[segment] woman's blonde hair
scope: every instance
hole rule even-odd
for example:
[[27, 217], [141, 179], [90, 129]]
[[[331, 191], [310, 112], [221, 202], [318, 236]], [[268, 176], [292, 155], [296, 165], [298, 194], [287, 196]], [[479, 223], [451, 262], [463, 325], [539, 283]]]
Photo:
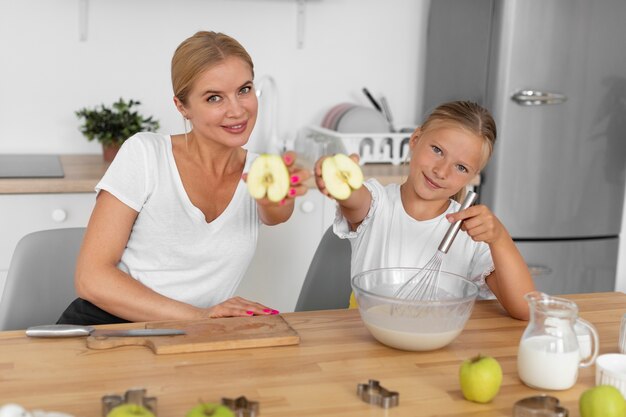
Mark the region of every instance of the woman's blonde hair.
[[[455, 101], [441, 104], [433, 111], [430, 114], [420, 128], [421, 132], [425, 132], [431, 127], [440, 123], [454, 124], [463, 128], [483, 139], [482, 157], [480, 169], [481, 171], [487, 163], [492, 153], [496, 139], [497, 133], [495, 121], [489, 111], [476, 103], [469, 101]], [[452, 198], [457, 201], [461, 202], [465, 195], [465, 188], [456, 193]]]
[[229, 57], [238, 57], [248, 64], [254, 78], [254, 65], [249, 54], [237, 40], [227, 35], [210, 31], [200, 31], [182, 42], [177, 48], [173, 56], [171, 64], [171, 75], [174, 94], [183, 104], [187, 104], [188, 95], [195, 81], [202, 72], [219, 64]]

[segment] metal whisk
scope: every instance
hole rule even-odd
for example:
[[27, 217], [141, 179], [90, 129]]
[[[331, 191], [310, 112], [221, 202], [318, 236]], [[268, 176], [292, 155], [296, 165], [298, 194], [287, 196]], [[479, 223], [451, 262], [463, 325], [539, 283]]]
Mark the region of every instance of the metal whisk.
[[[421, 300], [431, 300], [436, 298], [438, 287], [439, 276], [443, 257], [448, 251], [461, 226], [462, 221], [460, 220], [451, 224], [440, 244], [437, 251], [427, 264], [417, 273], [413, 276], [394, 293], [395, 298]], [[459, 210], [463, 210], [471, 206], [477, 200], [477, 194], [469, 190]]]

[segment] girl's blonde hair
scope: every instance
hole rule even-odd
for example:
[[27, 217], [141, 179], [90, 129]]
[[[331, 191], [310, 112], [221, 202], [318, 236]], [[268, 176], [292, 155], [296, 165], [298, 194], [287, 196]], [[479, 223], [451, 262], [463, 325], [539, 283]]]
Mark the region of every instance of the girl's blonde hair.
[[171, 75], [174, 94], [183, 104], [187, 104], [188, 95], [195, 81], [202, 72], [219, 64], [229, 57], [238, 57], [248, 64], [254, 78], [254, 65], [249, 54], [237, 40], [227, 35], [210, 31], [200, 31], [182, 42], [177, 48], [173, 56], [171, 64]]
[[[428, 130], [432, 125], [441, 123], [452, 124], [463, 128], [483, 139], [483, 156], [481, 162], [480, 170], [482, 170], [487, 163], [492, 153], [496, 139], [497, 133], [495, 121], [489, 111], [476, 103], [469, 101], [454, 101], [440, 105], [427, 117], [425, 122], [421, 126], [421, 132]], [[456, 193], [452, 198], [457, 201], [461, 202], [465, 195], [465, 188]]]

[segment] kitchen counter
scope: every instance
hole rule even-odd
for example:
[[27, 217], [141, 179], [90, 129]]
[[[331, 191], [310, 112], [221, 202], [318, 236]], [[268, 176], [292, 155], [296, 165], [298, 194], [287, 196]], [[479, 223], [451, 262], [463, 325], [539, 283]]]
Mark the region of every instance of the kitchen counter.
[[50, 193], [83, 193], [94, 192], [94, 188], [97, 183], [104, 174], [110, 164], [103, 161], [102, 155], [59, 155], [65, 176], [62, 178], [24, 178], [0, 179], [0, 194], [27, 194]]
[[[107, 350], [88, 350], [82, 338], [48, 340], [27, 338], [22, 331], [0, 332], [0, 403], [15, 402], [29, 408], [63, 411], [77, 416], [98, 417], [101, 412], [100, 398], [106, 394], [122, 394], [130, 388], [145, 387], [148, 395], [157, 397], [159, 417], [182, 416], [200, 400], [218, 402], [222, 397], [235, 398], [244, 395], [247, 399], [260, 402], [260, 415], [264, 417], [346, 417], [484, 416], [511, 416], [513, 403], [522, 398], [543, 393], [523, 385], [517, 376], [516, 359], [518, 343], [527, 323], [509, 318], [495, 300], [477, 302], [465, 329], [453, 343], [442, 349], [430, 352], [405, 352], [386, 347], [375, 340], [365, 328], [356, 310], [335, 310], [283, 314], [285, 318], [301, 337], [300, 345], [180, 354], [156, 355], [144, 347], [124, 347]], [[611, 292], [565, 296], [578, 304], [582, 317], [593, 323], [599, 331], [601, 353], [616, 352], [620, 320], [626, 305], [626, 293]], [[504, 374], [502, 386], [497, 397], [490, 404], [477, 404], [463, 400], [458, 381], [458, 373], [461, 361], [478, 353], [494, 356], [501, 364]], [[400, 392], [399, 406], [388, 410], [364, 403], [356, 395], [356, 386], [370, 379], [378, 379], [383, 387]], [[578, 416], [578, 399], [583, 391], [594, 385], [594, 367], [581, 369], [577, 384], [569, 390], [546, 393], [559, 398], [572, 417]], [[117, 328], [143, 327], [141, 323], [107, 326]]]
[[[26, 194], [49, 193], [84, 193], [93, 192], [95, 186], [110, 164], [104, 162], [101, 155], [61, 155], [60, 159], [65, 173], [65, 178], [32, 178], [0, 179], [0, 194]], [[365, 164], [362, 169], [366, 178], [375, 177], [384, 185], [391, 183], [400, 183], [404, 181], [408, 172], [408, 166], [397, 166], [389, 164]], [[307, 184], [310, 188], [315, 186], [313, 180], [309, 180]], [[478, 182], [478, 177], [471, 183], [475, 186]]]

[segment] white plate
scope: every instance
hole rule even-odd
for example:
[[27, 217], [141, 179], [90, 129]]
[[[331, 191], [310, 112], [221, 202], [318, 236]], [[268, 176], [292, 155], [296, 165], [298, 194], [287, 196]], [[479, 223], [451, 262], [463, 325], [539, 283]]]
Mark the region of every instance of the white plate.
[[361, 106], [354, 106], [343, 114], [336, 124], [336, 128], [335, 130], [341, 133], [390, 133], [389, 125], [383, 114], [372, 108]]

